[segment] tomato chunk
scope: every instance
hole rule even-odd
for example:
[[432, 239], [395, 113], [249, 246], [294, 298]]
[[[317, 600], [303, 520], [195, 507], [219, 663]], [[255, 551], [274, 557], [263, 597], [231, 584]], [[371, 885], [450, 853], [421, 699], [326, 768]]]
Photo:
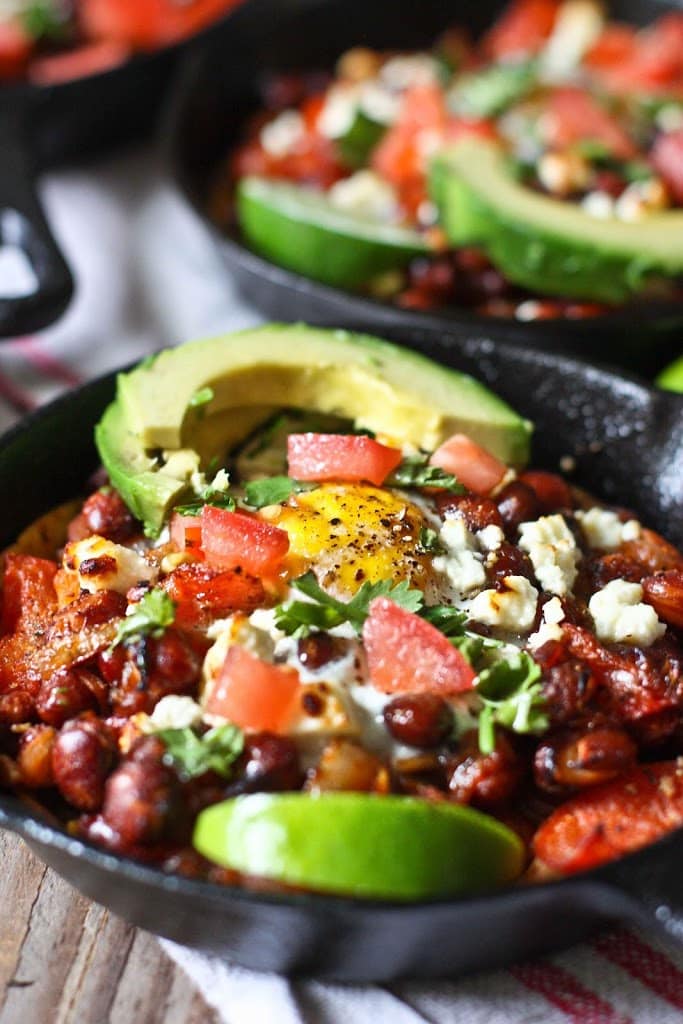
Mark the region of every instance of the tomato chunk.
[[520, 56], [538, 52], [552, 32], [560, 4], [558, 0], [513, 0], [483, 39], [483, 49], [488, 57], [496, 59], [513, 56]]
[[468, 489], [479, 495], [488, 495], [503, 478], [507, 470], [507, 466], [485, 449], [463, 434], [454, 434], [439, 447], [430, 458], [430, 464], [436, 466], [453, 475]]
[[305, 433], [307, 434], [290, 434], [288, 440], [288, 462], [290, 475], [300, 480], [315, 481], [341, 480], [346, 481], [369, 481], [379, 487], [401, 461], [402, 455], [400, 450], [380, 443], [366, 436]]
[[201, 562], [197, 562], [180, 566], [165, 578], [162, 584], [163, 588], [176, 603], [175, 624], [182, 629], [202, 628], [208, 626], [213, 619], [221, 618], [236, 611], [251, 612], [261, 605], [265, 598], [264, 588], [260, 580], [238, 570], [218, 571]]
[[534, 839], [534, 849], [537, 857], [556, 872], [571, 873], [589, 869], [647, 845], [683, 824], [683, 774], [679, 773], [677, 760], [637, 766], [616, 780], [599, 785], [561, 805], [539, 828]]
[[297, 707], [301, 685], [297, 671], [289, 666], [274, 665], [257, 657], [239, 645], [232, 645], [229, 650], [217, 680], [210, 691], [206, 704], [206, 712], [224, 717], [244, 729], [258, 731], [285, 732]]
[[58, 567], [56, 562], [28, 555], [8, 554], [6, 558], [3, 591], [2, 615], [0, 621], [0, 632], [10, 633], [22, 628], [28, 621], [46, 616], [57, 610], [57, 597], [54, 582]]
[[618, 122], [596, 99], [583, 89], [573, 86], [566, 86], [555, 90], [549, 100], [545, 119], [547, 140], [551, 145], [559, 147], [571, 146], [581, 141], [593, 141], [601, 143], [615, 156], [627, 159], [637, 156], [636, 147]]
[[82, 45], [64, 52], [43, 56], [32, 61], [29, 68], [29, 78], [34, 82], [41, 85], [49, 85], [102, 73], [125, 62], [130, 57], [130, 49], [121, 43], [104, 39]]
[[377, 598], [370, 604], [370, 611], [363, 628], [363, 637], [371, 682], [377, 689], [387, 693], [413, 692], [420, 693], [430, 692], [445, 696], [462, 692], [472, 689], [475, 673], [470, 664], [439, 630], [423, 619], [386, 598]]
[[201, 516], [191, 516], [174, 513], [170, 522], [170, 539], [180, 551], [191, 550], [195, 552], [201, 551], [201, 527], [202, 521]]
[[79, 0], [79, 16], [86, 33], [93, 36], [124, 41], [142, 49], [151, 49], [176, 40], [199, 30], [234, 6], [237, 0], [194, 0], [190, 3], [181, 3], [171, 0]]
[[541, 470], [530, 470], [520, 474], [519, 479], [534, 491], [541, 506], [542, 513], [547, 514], [558, 510], [571, 508], [573, 504], [571, 490], [566, 481], [557, 474]]
[[14, 18], [0, 21], [0, 79], [18, 77], [24, 72], [33, 48], [33, 42], [29, 35], [25, 32], [19, 20]]
[[201, 545], [209, 565], [224, 569], [233, 569], [238, 567], [255, 576], [267, 576], [276, 573], [289, 547], [289, 538], [286, 532], [268, 524], [251, 515], [233, 512], [211, 506], [203, 506], [201, 517]]

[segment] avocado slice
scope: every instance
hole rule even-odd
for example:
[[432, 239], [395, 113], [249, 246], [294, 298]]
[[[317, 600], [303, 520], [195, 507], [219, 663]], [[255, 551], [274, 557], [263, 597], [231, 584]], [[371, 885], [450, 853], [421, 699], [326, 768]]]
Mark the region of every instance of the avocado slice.
[[388, 126], [372, 118], [359, 107], [355, 111], [353, 120], [347, 131], [342, 135], [335, 139], [336, 144], [343, 159], [350, 167], [359, 168], [367, 165], [371, 152], [378, 144], [386, 132]]
[[236, 196], [238, 220], [245, 238], [255, 250], [279, 265], [324, 283], [343, 288], [367, 287], [373, 279], [386, 272], [404, 267], [415, 257], [427, 253], [429, 248], [421, 234], [415, 230], [358, 216], [335, 207], [323, 192], [278, 180], [249, 176], [239, 182]]
[[432, 171], [432, 194], [440, 210], [441, 225], [454, 245], [482, 244], [494, 264], [511, 280], [533, 290], [608, 303], [619, 303], [644, 289], [653, 277], [669, 277], [683, 272], [683, 210], [654, 214], [636, 223], [593, 218], [578, 205], [537, 194], [516, 180], [504, 151], [493, 141], [471, 137], [465, 138], [435, 158]]
[[408, 900], [471, 893], [509, 882], [520, 875], [524, 862], [523, 846], [518, 836], [494, 818], [470, 807], [409, 797], [349, 792], [323, 793], [316, 796], [298, 792], [270, 794], [262, 793], [232, 798], [201, 811], [194, 830], [193, 844], [206, 858], [239, 871], [314, 890], [361, 897]]
[[220, 459], [279, 408], [296, 408], [343, 417], [368, 430], [431, 451], [456, 430], [466, 432], [506, 462], [520, 466], [527, 460], [531, 425], [474, 378], [444, 367], [415, 352], [369, 336], [342, 331], [276, 324], [192, 343], [163, 351], [117, 379], [117, 398], [106, 410], [94, 433], [99, 453], [115, 487], [151, 535], [158, 533], [168, 510], [187, 489], [191, 471], [208, 466], [212, 458]]

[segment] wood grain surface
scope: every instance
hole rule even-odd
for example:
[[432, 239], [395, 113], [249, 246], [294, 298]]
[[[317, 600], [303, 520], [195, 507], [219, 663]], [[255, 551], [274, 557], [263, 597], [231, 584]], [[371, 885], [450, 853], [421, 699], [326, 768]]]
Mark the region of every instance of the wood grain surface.
[[0, 831], [0, 1024], [167, 1024], [217, 1024], [217, 1018], [188, 978], [162, 951], [153, 935], [136, 929], [79, 894], [53, 872], [45, 867], [18, 838]]

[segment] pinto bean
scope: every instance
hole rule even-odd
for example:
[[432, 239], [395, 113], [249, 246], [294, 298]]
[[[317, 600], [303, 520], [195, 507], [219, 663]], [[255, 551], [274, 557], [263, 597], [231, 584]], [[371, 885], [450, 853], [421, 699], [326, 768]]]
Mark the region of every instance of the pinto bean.
[[95, 492], [85, 502], [82, 509], [84, 520], [90, 534], [97, 534], [116, 542], [123, 542], [139, 531], [139, 525], [117, 492], [108, 488], [104, 488]]
[[383, 716], [386, 727], [394, 739], [410, 746], [428, 748], [437, 746], [447, 738], [453, 727], [453, 713], [446, 701], [437, 695], [426, 693], [400, 695], [391, 700], [384, 709]]
[[437, 495], [435, 500], [438, 511], [442, 515], [457, 513], [463, 517], [468, 528], [475, 532], [489, 526], [494, 525], [503, 528], [503, 521], [495, 502], [491, 499], [474, 495], [456, 495], [445, 493]]
[[482, 754], [479, 749], [477, 731], [466, 732], [460, 741], [457, 753], [444, 757], [444, 767], [451, 798], [458, 802], [486, 807], [496, 804], [510, 797], [518, 788], [524, 773], [523, 763], [509, 739], [501, 730], [496, 730], [495, 750], [490, 754]]
[[318, 632], [299, 639], [297, 645], [297, 655], [300, 662], [308, 669], [314, 671], [321, 668], [335, 658], [338, 645], [334, 637], [325, 632]]
[[532, 489], [536, 496], [542, 514], [549, 514], [560, 510], [572, 508], [573, 502], [571, 490], [567, 482], [558, 474], [540, 470], [529, 470], [519, 475], [519, 481]]
[[105, 651], [98, 657], [98, 667], [111, 688], [110, 695], [112, 707], [115, 714], [127, 717], [138, 712], [150, 713], [161, 698], [171, 694], [195, 695], [201, 668], [201, 658], [185, 637], [174, 628], [169, 628], [161, 638], [147, 638], [139, 644], [116, 648], [112, 651]]
[[138, 742], [127, 759], [112, 774], [106, 783], [102, 813], [107, 824], [119, 834], [124, 842], [131, 845], [156, 843], [163, 839], [186, 837], [189, 822], [182, 796], [181, 784], [174, 770], [162, 762], [165, 752], [164, 744], [153, 736]]
[[93, 717], [84, 717], [67, 722], [62, 728], [56, 739], [52, 753], [52, 765], [56, 786], [67, 801], [79, 809], [85, 811], [95, 811], [102, 805], [105, 782], [114, 760], [115, 747], [105, 726]]
[[102, 708], [106, 699], [106, 690], [103, 683], [92, 673], [77, 667], [73, 669], [63, 669], [42, 683], [36, 702], [37, 711], [41, 720], [53, 726], [60, 727], [68, 720], [74, 718], [83, 711]]
[[534, 779], [540, 789], [550, 793], [566, 793], [615, 778], [636, 762], [637, 746], [625, 730], [616, 726], [607, 725], [603, 727], [579, 731], [574, 730], [547, 737], [537, 748], [534, 761]]
[[540, 513], [540, 504], [532, 487], [519, 480], [513, 480], [502, 489], [497, 496], [497, 507], [505, 528], [509, 536], [513, 536], [521, 523], [537, 519]]
[[668, 624], [679, 629], [683, 629], [683, 568], [665, 571], [653, 576], [649, 576], [642, 581], [644, 600], [654, 608], [659, 618]]
[[505, 542], [494, 552], [492, 564], [488, 571], [493, 583], [502, 582], [505, 577], [512, 575], [521, 575], [533, 582], [535, 578], [532, 564], [527, 554], [511, 543]]
[[230, 792], [272, 791], [293, 790], [300, 788], [302, 780], [302, 775], [297, 749], [293, 741], [283, 736], [264, 731], [250, 735], [245, 740], [245, 747], [235, 767], [236, 782], [230, 787]]
[[28, 694], [19, 690], [15, 690], [0, 696], [0, 726], [6, 726], [24, 723], [31, 720], [35, 713], [35, 706], [33, 698]]
[[57, 735], [56, 730], [49, 725], [36, 725], [23, 734], [20, 741], [17, 763], [21, 774], [21, 784], [30, 788], [46, 788], [54, 785], [54, 778], [52, 762], [53, 750]]

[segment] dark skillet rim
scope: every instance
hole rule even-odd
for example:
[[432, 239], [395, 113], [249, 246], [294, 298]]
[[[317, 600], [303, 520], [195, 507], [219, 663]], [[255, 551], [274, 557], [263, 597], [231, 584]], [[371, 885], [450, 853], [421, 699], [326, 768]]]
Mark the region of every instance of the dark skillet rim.
[[[109, 875], [152, 886], [159, 891], [217, 899], [229, 904], [235, 901], [270, 906], [298, 907], [315, 911], [325, 907], [347, 912], [376, 910], [408, 914], [411, 909], [421, 907], [448, 908], [457, 906], [486, 904], [495, 899], [517, 899], [524, 893], [542, 891], [558, 894], [596, 886], [616, 900], [634, 902], [633, 896], [615, 875], [652, 863], [656, 868], [661, 854], [676, 847], [683, 849], [683, 827], [643, 848], [593, 870], [534, 885], [508, 885], [470, 896], [437, 898], [406, 901], [383, 900], [314, 892], [270, 893], [167, 874], [158, 868], [124, 855], [105, 850], [85, 840], [72, 836], [22, 805], [20, 798], [0, 791], [0, 826], [14, 831], [28, 841], [57, 850], [76, 861], [83, 859]], [[683, 397], [651, 386], [638, 376], [568, 355], [521, 350], [511, 343], [496, 341], [495, 348], [523, 361], [527, 357], [551, 363], [557, 372], [591, 374], [628, 384], [650, 403], [679, 405], [683, 410]], [[103, 374], [62, 395], [23, 418], [0, 437], [0, 453], [19, 436], [31, 432], [33, 426], [69, 405], [79, 394], [110, 382], [114, 384], [117, 374], [132, 368], [136, 363]]]

